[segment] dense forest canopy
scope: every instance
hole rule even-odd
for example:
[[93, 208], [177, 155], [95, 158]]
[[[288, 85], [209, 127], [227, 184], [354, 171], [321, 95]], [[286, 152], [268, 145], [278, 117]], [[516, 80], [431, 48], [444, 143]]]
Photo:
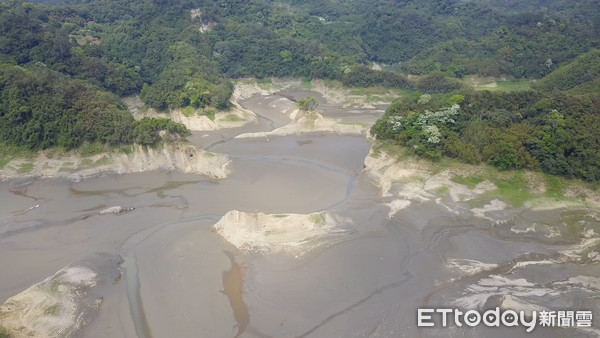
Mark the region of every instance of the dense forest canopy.
[[[0, 3], [0, 142], [35, 149], [57, 146], [72, 148], [87, 142], [114, 144], [157, 141], [154, 132], [165, 129], [184, 135], [188, 132], [178, 125], [156, 120], [135, 123], [118, 98], [138, 94], [145, 103], [161, 111], [190, 106], [199, 109], [227, 109], [233, 87], [231, 78], [286, 76], [340, 80], [347, 86], [384, 86], [418, 91], [412, 101], [406, 98], [394, 104], [374, 128], [375, 134], [412, 146], [417, 154], [436, 158], [443, 154], [472, 162], [484, 161], [505, 168], [539, 168], [548, 172], [600, 180], [596, 122], [599, 87], [600, 9], [596, 0], [493, 0], [250, 0], [136, 0], [48, 0], [35, 4], [14, 0]], [[472, 92], [463, 88], [461, 78], [470, 75], [537, 79], [532, 92], [512, 94]], [[454, 104], [460, 105], [450, 125], [420, 126], [417, 116], [454, 111]], [[420, 100], [422, 92], [434, 95], [432, 101]], [[459, 102], [443, 101], [459, 95], [465, 98]], [[379, 63], [384, 70], [373, 70], [372, 63]], [[474, 136], [486, 130], [486, 140]], [[440, 139], [434, 146], [427, 139]]]
[[[455, 78], [470, 74], [506, 75], [540, 78], [579, 55], [600, 46], [600, 11], [595, 0], [585, 0], [574, 4], [567, 0], [551, 1], [534, 0], [522, 1], [452, 0], [388, 1], [344, 0], [222, 1], [212, 0], [140, 1], [66, 0], [67, 4], [50, 9], [19, 2], [6, 2], [1, 23], [6, 33], [2, 53], [20, 64], [41, 59], [61, 64], [63, 70], [94, 80], [108, 89], [104, 76], [111, 75], [115, 69], [125, 78], [108, 90], [122, 94], [141, 89], [140, 80], [150, 85], [157, 81], [167, 66], [175, 60], [180, 66], [172, 65], [167, 71], [189, 66], [203, 69], [195, 75], [217, 84], [220, 78], [282, 76], [298, 76], [340, 79], [344, 73], [374, 61], [397, 66], [402, 71], [413, 74], [426, 74], [437, 69]], [[92, 73], [90, 63], [103, 69], [98, 74]], [[70, 50], [74, 46], [81, 46], [82, 53], [77, 54]]]
[[381, 139], [390, 139], [403, 144], [410, 153], [436, 160], [443, 155], [456, 158], [464, 162], [473, 164], [486, 163], [504, 169], [540, 169], [547, 173], [600, 181], [600, 96], [583, 96], [558, 93], [549, 94], [531, 91], [505, 93], [498, 92], [465, 90], [459, 93], [441, 95], [433, 98], [417, 93], [411, 97], [396, 101], [373, 127], [371, 131]]

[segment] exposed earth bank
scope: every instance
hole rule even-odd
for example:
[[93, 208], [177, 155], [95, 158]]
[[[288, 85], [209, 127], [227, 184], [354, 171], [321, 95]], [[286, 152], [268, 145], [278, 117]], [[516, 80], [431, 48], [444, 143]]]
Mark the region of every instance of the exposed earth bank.
[[0, 323], [11, 337], [64, 337], [75, 336], [88, 323], [92, 320], [95, 314], [102, 306], [103, 299], [97, 290], [104, 286], [110, 285], [119, 281], [121, 277], [120, 265], [122, 261], [121, 257], [100, 253], [92, 255], [81, 261], [70, 265], [62, 269], [55, 274], [38, 283], [33, 285], [24, 291], [8, 299], [0, 308]]
[[[133, 145], [128, 153], [113, 152], [96, 154], [91, 156], [82, 156], [76, 152], [68, 154], [54, 156], [50, 159], [47, 152], [41, 151], [34, 159], [22, 158], [13, 160], [0, 171], [0, 181], [25, 176], [48, 178], [57, 178], [61, 177], [76, 181], [108, 173], [123, 174], [150, 171], [175, 171], [205, 175], [218, 179], [227, 177], [229, 170], [229, 158], [225, 155], [208, 152], [188, 142], [178, 141], [160, 144], [154, 148], [140, 145]], [[24, 174], [22, 171], [25, 166], [30, 166]]]

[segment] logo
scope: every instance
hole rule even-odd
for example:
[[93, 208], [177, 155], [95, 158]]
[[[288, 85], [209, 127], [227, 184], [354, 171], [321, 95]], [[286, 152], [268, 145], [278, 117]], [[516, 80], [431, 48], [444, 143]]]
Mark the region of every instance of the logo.
[[451, 321], [458, 327], [472, 327], [483, 325], [490, 327], [524, 327], [527, 332], [532, 332], [537, 326], [550, 327], [560, 327], [564, 328], [575, 327], [583, 328], [592, 326], [592, 311], [532, 311], [526, 314], [524, 311], [502, 310], [498, 307], [482, 312], [475, 310], [471, 310], [464, 312], [460, 310], [447, 308], [431, 309], [418, 309], [417, 318], [417, 327], [434, 327], [441, 324], [442, 327], [447, 327]]

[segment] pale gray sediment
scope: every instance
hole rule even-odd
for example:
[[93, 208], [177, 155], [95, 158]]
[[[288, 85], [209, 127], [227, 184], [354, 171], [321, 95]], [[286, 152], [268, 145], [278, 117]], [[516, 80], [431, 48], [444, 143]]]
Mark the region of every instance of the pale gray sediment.
[[[382, 114], [380, 107], [341, 107], [314, 92], [290, 88], [238, 99], [242, 106], [257, 113], [258, 119], [234, 128], [194, 132], [191, 141], [230, 158], [229, 177], [221, 180], [190, 174], [158, 172], [103, 176], [77, 182], [62, 180], [29, 180], [0, 183], [0, 267], [10, 267], [11, 274], [0, 274], [0, 298], [1, 302], [95, 252], [106, 252], [112, 257], [123, 256], [123, 278], [100, 287], [95, 295], [104, 299], [92, 322], [79, 331], [83, 337], [235, 337], [432, 337], [442, 335], [457, 337], [526, 337], [595, 336], [595, 331], [539, 329], [527, 335], [522, 328], [485, 329], [455, 328], [417, 329], [416, 308], [435, 306], [455, 307], [535, 306], [558, 310], [587, 308], [600, 313], [597, 300], [600, 252], [598, 213], [588, 208], [537, 211], [526, 207], [518, 209], [488, 201], [476, 209], [460, 198], [476, 196], [490, 187], [483, 185], [476, 190], [452, 185], [449, 195], [437, 196], [433, 192], [446, 177], [441, 175], [412, 180], [411, 175], [420, 175], [419, 168], [389, 167], [384, 158], [368, 158], [367, 167], [381, 164], [380, 177], [363, 170], [371, 144], [363, 137], [317, 133], [236, 139], [236, 135], [272, 130], [287, 125], [296, 99], [309, 95], [319, 99], [322, 116], [344, 122], [372, 123]], [[293, 214], [330, 213], [337, 217], [336, 227], [323, 226], [323, 239], [304, 236], [311, 249], [294, 256], [283, 251], [242, 251], [222, 238], [212, 227], [233, 209], [248, 215], [264, 215], [265, 221]], [[339, 227], [348, 231], [332, 237], [326, 231]], [[375, 183], [387, 183], [385, 189]]]
[[140, 285], [138, 273], [137, 262], [134, 248], [125, 255], [122, 267], [125, 271], [125, 275], [127, 294], [131, 311], [131, 315], [137, 336], [140, 338], [151, 338], [152, 336], [145, 314], [140, 292]]
[[40, 282], [33, 285], [22, 292], [10, 298], [0, 306], [0, 317], [3, 327], [11, 337], [18, 337], [75, 336], [81, 333], [87, 323], [92, 321], [101, 307], [104, 299], [102, 294], [121, 278], [119, 267], [122, 260], [119, 256], [103, 253], [95, 253], [66, 267]]

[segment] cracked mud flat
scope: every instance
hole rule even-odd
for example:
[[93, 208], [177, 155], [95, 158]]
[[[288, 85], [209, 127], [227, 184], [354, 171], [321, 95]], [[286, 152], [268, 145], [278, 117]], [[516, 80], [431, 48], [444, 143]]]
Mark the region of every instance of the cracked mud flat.
[[[106, 252], [106, 261], [122, 259], [120, 278], [93, 291], [93, 299], [102, 298], [102, 306], [92, 310], [76, 335], [84, 337], [314, 337], [597, 337], [598, 331], [537, 328], [531, 335], [522, 328], [416, 328], [417, 308], [433, 306], [479, 308], [495, 307], [563, 310], [588, 309], [600, 314], [597, 296], [600, 292], [600, 215], [594, 210], [575, 207], [549, 210], [515, 209], [494, 199], [473, 211], [465, 200], [492, 188], [485, 185], [473, 190], [447, 184], [443, 174], [417, 181], [408, 178], [425, 174], [416, 166], [407, 168], [369, 156], [370, 143], [362, 136], [342, 136], [320, 131], [281, 136], [234, 138], [245, 133], [268, 132], [292, 123], [293, 101], [308, 95], [318, 98], [322, 117], [335, 121], [373, 123], [382, 112], [376, 108], [342, 107], [311, 91], [287, 89], [237, 99], [241, 106], [254, 112], [258, 119], [241, 127], [195, 132], [190, 141], [212, 152], [228, 155], [230, 177], [220, 180], [189, 174], [154, 172], [106, 176], [75, 182], [64, 180], [22, 180], [0, 183], [0, 268], [11, 273], [0, 273], [0, 303], [97, 252]], [[249, 250], [252, 236], [230, 243], [213, 228], [220, 223], [233, 230], [237, 224], [262, 231], [260, 238], [269, 250]], [[434, 190], [445, 183], [451, 193], [438, 197]], [[302, 236], [291, 236], [287, 224], [301, 230]], [[335, 223], [328, 218], [308, 215], [335, 215]], [[275, 251], [270, 238], [280, 239]], [[233, 209], [246, 217], [231, 217]]]

